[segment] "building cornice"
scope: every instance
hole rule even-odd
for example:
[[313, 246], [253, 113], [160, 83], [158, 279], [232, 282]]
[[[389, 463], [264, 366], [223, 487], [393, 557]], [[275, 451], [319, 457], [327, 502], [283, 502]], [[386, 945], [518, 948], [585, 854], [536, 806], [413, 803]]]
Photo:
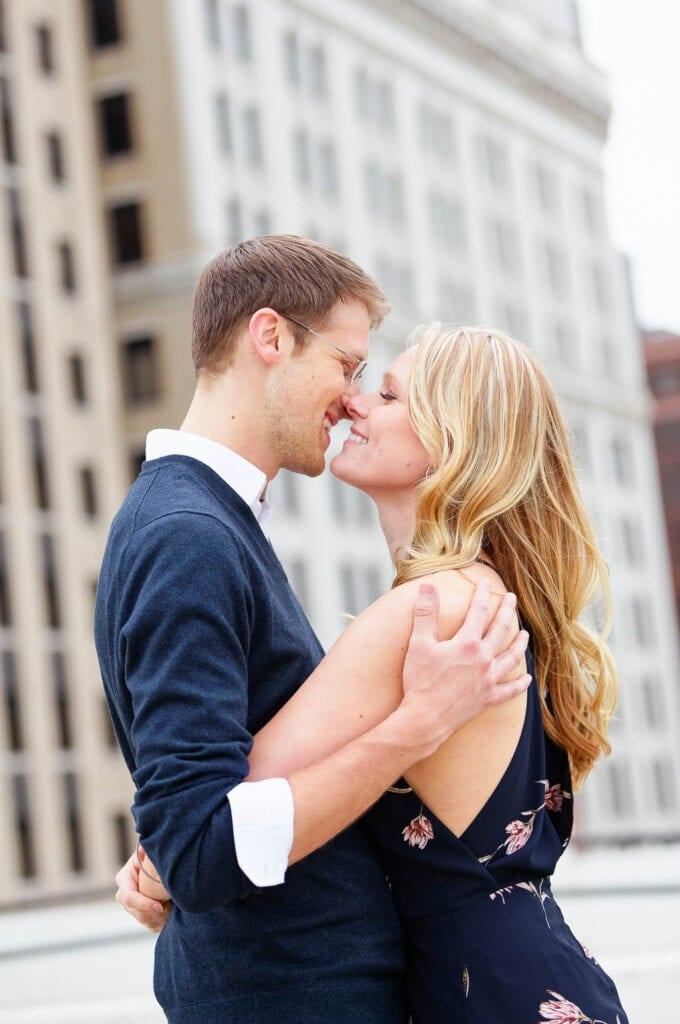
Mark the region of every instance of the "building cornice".
[[596, 93], [573, 77], [563, 73], [552, 63], [487, 27], [481, 19], [474, 19], [447, 0], [364, 0], [365, 4], [384, 12], [454, 53], [468, 63], [487, 71], [495, 77], [535, 98], [586, 129], [600, 139], [605, 140], [611, 107], [607, 96]]

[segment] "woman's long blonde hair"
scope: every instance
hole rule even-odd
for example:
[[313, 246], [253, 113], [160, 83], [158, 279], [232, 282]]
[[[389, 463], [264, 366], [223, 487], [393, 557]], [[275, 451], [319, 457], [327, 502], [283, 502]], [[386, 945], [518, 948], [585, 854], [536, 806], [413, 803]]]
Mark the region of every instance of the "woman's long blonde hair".
[[[409, 413], [414, 430], [429, 454], [432, 469], [419, 488], [414, 539], [398, 556], [394, 584], [445, 568], [464, 567], [486, 552], [509, 590], [517, 594], [519, 615], [530, 633], [546, 733], [568, 753], [575, 787], [583, 781], [598, 757], [611, 752], [606, 733], [618, 692], [617, 670], [605, 642], [610, 620], [609, 575], [579, 490], [569, 437], [552, 388], [528, 348], [499, 331], [476, 328], [449, 329], [433, 323], [419, 339], [409, 381]], [[606, 620], [600, 632], [582, 621], [595, 601]]]

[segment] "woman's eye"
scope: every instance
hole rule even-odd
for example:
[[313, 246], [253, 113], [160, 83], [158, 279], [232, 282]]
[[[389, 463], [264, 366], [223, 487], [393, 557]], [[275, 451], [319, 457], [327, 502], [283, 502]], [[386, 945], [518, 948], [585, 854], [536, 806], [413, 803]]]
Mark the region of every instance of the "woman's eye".
[[387, 392], [379, 392], [381, 398], [385, 401], [392, 401], [397, 399], [397, 396], [391, 393]]

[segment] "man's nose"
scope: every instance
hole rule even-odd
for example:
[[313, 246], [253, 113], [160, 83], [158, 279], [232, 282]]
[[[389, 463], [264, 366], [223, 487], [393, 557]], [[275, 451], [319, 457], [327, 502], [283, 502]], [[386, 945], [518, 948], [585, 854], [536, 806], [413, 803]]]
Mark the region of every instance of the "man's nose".
[[341, 397], [341, 402], [346, 418], [351, 418], [366, 417], [368, 410], [366, 402], [366, 396], [362, 394], [360, 381], [356, 381], [347, 385]]

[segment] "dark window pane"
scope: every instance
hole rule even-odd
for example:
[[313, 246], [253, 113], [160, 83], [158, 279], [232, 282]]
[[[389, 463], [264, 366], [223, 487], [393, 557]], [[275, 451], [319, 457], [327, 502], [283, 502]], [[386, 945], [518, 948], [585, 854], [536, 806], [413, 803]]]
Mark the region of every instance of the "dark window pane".
[[118, 0], [88, 0], [89, 6], [91, 41], [94, 48], [99, 48], [117, 44], [121, 39], [121, 35]]
[[0, 662], [2, 669], [4, 705], [7, 730], [7, 749], [16, 752], [21, 751], [24, 745], [22, 727], [20, 701], [15, 653], [11, 651], [2, 651]]
[[8, 188], [7, 193], [9, 208], [10, 229], [15, 273], [17, 277], [24, 278], [28, 277], [28, 267], [23, 219], [17, 190], [13, 188]]
[[70, 866], [72, 871], [81, 872], [85, 870], [85, 863], [81, 816], [79, 803], [78, 780], [74, 772], [66, 772], [63, 777], [65, 821], [67, 832]]
[[36, 38], [37, 57], [40, 68], [47, 74], [53, 73], [54, 69], [53, 38], [51, 29], [47, 24], [37, 25], [35, 30]]
[[130, 152], [132, 148], [129, 107], [129, 96], [126, 92], [102, 98], [98, 104], [102, 151], [104, 155], [111, 156]]
[[49, 627], [55, 629], [60, 628], [62, 623], [61, 610], [57, 580], [57, 574], [53, 538], [47, 534], [41, 536], [41, 551], [43, 567], [43, 579], [45, 592], [46, 612], [47, 623]]
[[26, 777], [22, 775], [13, 776], [14, 819], [20, 859], [20, 872], [23, 878], [33, 878], [36, 874], [36, 868], [33, 824], [30, 811], [28, 783]]
[[89, 518], [96, 517], [98, 510], [98, 504], [96, 486], [94, 472], [91, 467], [81, 467], [80, 472], [81, 502], [84, 514]]
[[112, 816], [112, 825], [114, 846], [116, 853], [116, 862], [122, 864], [127, 860], [130, 855], [131, 849], [135, 842], [135, 834], [133, 826], [133, 821], [129, 813], [117, 813]]
[[64, 181], [65, 176], [63, 150], [63, 146], [60, 136], [55, 132], [51, 132], [46, 137], [47, 154], [49, 171], [50, 176], [53, 181], [58, 182]]
[[50, 509], [50, 497], [47, 470], [47, 464], [45, 456], [43, 431], [41, 422], [33, 416], [29, 421], [29, 425], [31, 445], [31, 454], [36, 504], [38, 508], [45, 510]]
[[39, 384], [31, 310], [30, 304], [20, 301], [17, 305], [17, 311], [19, 323], [23, 372], [23, 381], [25, 390], [34, 394], [39, 392]]
[[57, 249], [59, 266], [59, 279], [60, 285], [64, 293], [68, 294], [72, 294], [76, 289], [75, 259], [72, 245], [68, 242], [63, 242], [58, 245]]
[[9, 164], [15, 164], [17, 159], [15, 141], [11, 90], [10, 83], [4, 78], [0, 78], [0, 129], [4, 159]]
[[82, 405], [87, 402], [87, 392], [85, 372], [85, 365], [83, 357], [78, 353], [73, 353], [68, 359], [70, 384], [71, 390], [71, 397], [76, 404]]
[[65, 660], [63, 652], [57, 651], [51, 654], [54, 702], [58, 744], [63, 749], [71, 749], [73, 745], [73, 735], [71, 723], [71, 711]]
[[0, 626], [8, 627], [12, 625], [12, 614], [10, 598], [9, 571], [6, 556], [5, 537], [0, 533]]
[[141, 261], [144, 257], [141, 222], [141, 208], [139, 203], [133, 202], [113, 207], [109, 210], [110, 215], [111, 233], [114, 263], [118, 265]]
[[151, 335], [126, 339], [122, 346], [122, 372], [124, 399], [127, 405], [139, 404], [153, 400], [158, 397], [159, 389], [158, 371], [155, 340]]

